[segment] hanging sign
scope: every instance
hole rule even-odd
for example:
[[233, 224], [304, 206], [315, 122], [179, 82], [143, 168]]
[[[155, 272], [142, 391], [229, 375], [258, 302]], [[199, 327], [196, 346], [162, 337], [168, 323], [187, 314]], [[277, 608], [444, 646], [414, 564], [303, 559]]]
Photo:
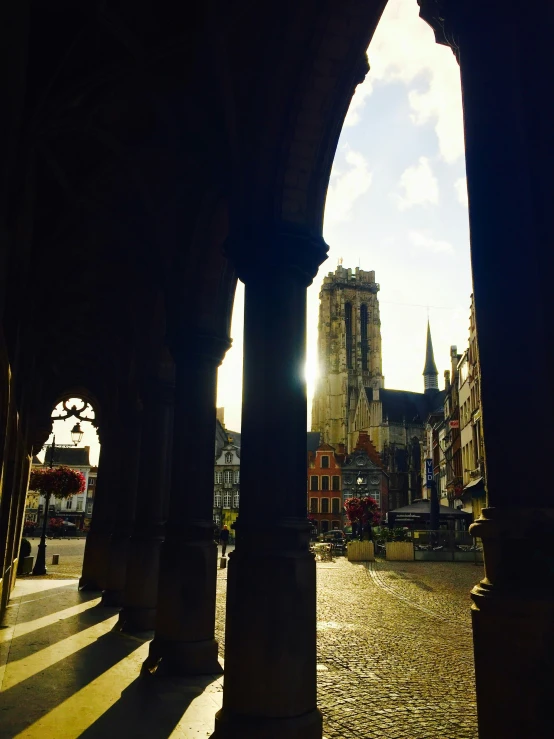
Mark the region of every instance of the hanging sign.
[[425, 459], [425, 468], [426, 486], [427, 488], [431, 487], [434, 480], [433, 459]]

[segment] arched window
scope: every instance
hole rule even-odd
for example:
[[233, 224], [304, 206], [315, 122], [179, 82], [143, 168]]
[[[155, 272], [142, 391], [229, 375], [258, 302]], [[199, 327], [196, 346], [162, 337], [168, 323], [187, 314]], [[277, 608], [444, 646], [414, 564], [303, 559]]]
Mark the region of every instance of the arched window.
[[232, 470], [225, 470], [224, 473], [224, 486], [229, 488], [232, 484], [232, 477], [233, 473]]
[[231, 504], [232, 496], [231, 491], [225, 491], [223, 497], [223, 508], [229, 509], [231, 508]]
[[231, 464], [233, 460], [233, 456], [231, 452], [227, 452], [225, 455], [225, 461], [227, 464]]
[[240, 493], [237, 491], [235, 491], [233, 498], [233, 507], [236, 509], [240, 508], [239, 507], [240, 497]]
[[234, 475], [234, 482], [235, 484], [239, 484], [240, 480], [240, 472], [239, 470], [235, 470]]
[[216, 471], [215, 474], [215, 484], [222, 484], [222, 472], [220, 471]]
[[215, 492], [214, 497], [214, 507], [219, 508], [221, 507], [222, 501], [222, 497], [221, 492]]
[[345, 303], [345, 318], [346, 340], [346, 348], [347, 364], [347, 368], [352, 368], [352, 307], [351, 303]]
[[360, 321], [361, 343], [361, 356], [362, 370], [368, 370], [368, 309], [366, 304], [362, 304], [360, 311]]

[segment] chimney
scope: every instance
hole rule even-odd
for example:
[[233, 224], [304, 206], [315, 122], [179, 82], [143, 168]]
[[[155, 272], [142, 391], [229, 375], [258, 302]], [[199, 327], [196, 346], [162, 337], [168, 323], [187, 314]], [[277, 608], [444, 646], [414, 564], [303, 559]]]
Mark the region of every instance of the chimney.
[[445, 370], [444, 373], [445, 390], [449, 391], [451, 379], [450, 378], [450, 374], [451, 376], [450, 370]]

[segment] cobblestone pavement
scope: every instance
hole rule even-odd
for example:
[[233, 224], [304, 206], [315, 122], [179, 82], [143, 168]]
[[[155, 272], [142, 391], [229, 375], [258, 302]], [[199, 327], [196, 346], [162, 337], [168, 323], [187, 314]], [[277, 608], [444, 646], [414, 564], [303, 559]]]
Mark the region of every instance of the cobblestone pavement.
[[[46, 543], [46, 559], [47, 575], [41, 577], [41, 579], [51, 579], [80, 578], [81, 575], [86, 538], [82, 537], [70, 537], [66, 538], [47, 538]], [[26, 537], [30, 541], [32, 549], [30, 554], [36, 559], [40, 537]], [[51, 564], [53, 554], [59, 554], [59, 565], [54, 565]]]
[[[350, 563], [342, 557], [331, 563], [318, 563], [318, 685], [319, 705], [324, 715], [324, 737], [330, 739], [477, 739], [469, 590], [481, 577], [482, 569], [473, 564], [440, 562], [398, 562]], [[226, 570], [218, 572], [217, 637], [223, 647]]]

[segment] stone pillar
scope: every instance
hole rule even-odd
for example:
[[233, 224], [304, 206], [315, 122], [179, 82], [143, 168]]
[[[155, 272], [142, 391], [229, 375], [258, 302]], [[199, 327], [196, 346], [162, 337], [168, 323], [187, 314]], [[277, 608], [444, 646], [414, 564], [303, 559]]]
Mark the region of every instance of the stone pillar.
[[438, 41], [452, 45], [460, 63], [463, 97], [474, 294], [481, 369], [483, 417], [489, 506], [470, 530], [484, 541], [485, 577], [472, 591], [472, 606], [479, 730], [480, 739], [514, 739], [525, 736], [541, 739], [552, 736], [551, 694], [554, 653], [554, 568], [551, 561], [554, 536], [554, 505], [546, 466], [552, 455], [554, 398], [552, 375], [553, 358], [552, 221], [554, 150], [554, 118], [552, 38], [554, 33], [554, 6], [537, 0], [522, 2], [462, 0], [435, 2], [420, 0], [422, 15], [434, 27]]
[[131, 535], [133, 530], [141, 445], [142, 413], [137, 407], [122, 410], [119, 427], [121, 435], [118, 463], [119, 467], [117, 496], [112, 505], [115, 510], [113, 528], [108, 547], [105, 586], [102, 595], [102, 606], [122, 606], [125, 587]]
[[186, 336], [186, 347], [180, 343], [172, 348], [175, 364], [175, 407], [169, 511], [160, 564], [155, 636], [142, 672], [153, 674], [214, 674], [222, 671], [218, 659], [218, 646], [214, 637], [215, 615], [217, 546], [214, 541], [213, 515], [214, 455], [216, 412], [216, 392], [217, 370], [229, 345], [229, 340], [212, 336], [200, 336], [190, 332]]
[[[246, 285], [245, 302], [243, 408], [241, 435], [241, 504], [236, 529], [236, 549], [229, 555], [223, 709], [217, 713], [214, 736], [218, 739], [283, 739], [321, 739], [322, 721], [316, 698], [316, 577], [314, 556], [309, 552], [309, 526], [306, 509], [306, 446], [307, 406], [305, 377], [306, 313], [306, 289], [325, 257], [326, 247], [322, 239], [295, 233], [263, 235], [256, 243], [229, 242], [229, 253]], [[281, 476], [268, 474], [268, 458], [273, 440], [286, 440], [286, 482]]]
[[126, 632], [136, 632], [154, 629], [155, 625], [160, 557], [166, 519], [169, 488], [174, 404], [174, 386], [173, 367], [164, 364], [159, 375], [149, 378], [143, 395], [143, 430], [134, 531], [131, 538], [124, 601], [117, 628]]
[[118, 478], [119, 470], [117, 426], [105, 423], [98, 431], [101, 448], [91, 524], [85, 547], [82, 575], [79, 582], [79, 589], [102, 590], [107, 586], [107, 569], [110, 539], [113, 528], [118, 490]]

